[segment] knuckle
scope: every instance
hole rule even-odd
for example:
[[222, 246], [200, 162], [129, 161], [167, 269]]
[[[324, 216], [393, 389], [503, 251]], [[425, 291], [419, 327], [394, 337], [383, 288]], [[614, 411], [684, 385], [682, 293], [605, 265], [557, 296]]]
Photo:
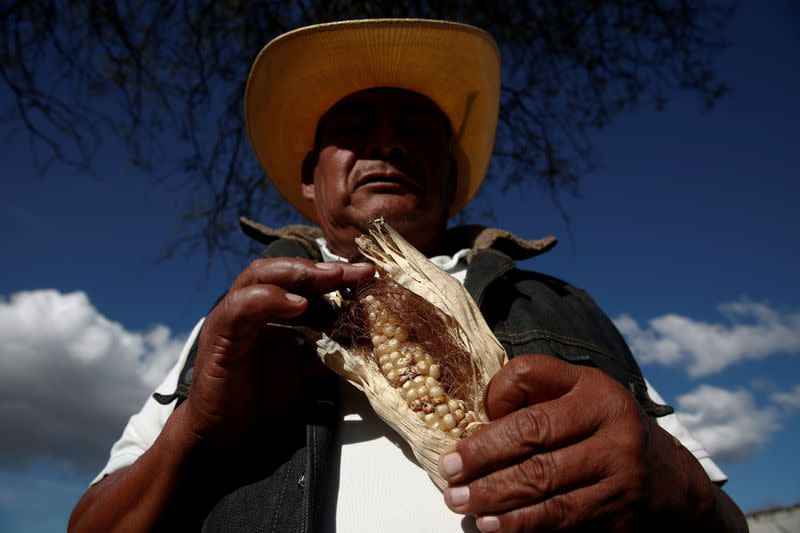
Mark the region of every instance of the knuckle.
[[527, 365], [526, 361], [523, 361], [529, 356], [519, 356], [512, 359], [501, 368], [496, 375], [492, 378], [491, 382], [498, 382], [505, 388], [516, 388], [524, 378], [523, 377], [527, 372], [525, 369]]
[[513, 358], [506, 366], [508, 366], [511, 373], [511, 379], [518, 380], [524, 380], [528, 378], [534, 370], [538, 360], [537, 356], [529, 354]]
[[557, 470], [554, 460], [551, 454], [539, 454], [531, 457], [517, 465], [518, 475], [523, 483], [538, 497], [550, 494], [554, 489]]
[[567, 502], [567, 496], [564, 494], [559, 494], [545, 500], [541, 503], [546, 519], [545, 521], [552, 530], [559, 530], [568, 528], [571, 524], [570, 515]]
[[501, 517], [502, 531], [518, 531], [522, 532], [535, 531], [539, 532], [562, 531], [596, 531], [591, 526], [578, 528], [589, 514], [590, 510], [588, 506], [582, 506], [575, 502], [571, 493], [563, 493], [542, 501], [536, 504], [509, 512]]
[[616, 394], [611, 395], [607, 395], [605, 399], [605, 403], [604, 407], [606, 412], [610, 414], [610, 419], [615, 422], [627, 423], [631, 414], [631, 407], [629, 404], [629, 400], [624, 395]]
[[501, 517], [501, 531], [506, 532], [512, 532], [549, 531], [552, 529], [542, 528], [541, 511], [540, 506], [532, 506], [512, 511]]
[[617, 421], [620, 426], [619, 433], [621, 444], [629, 454], [632, 454], [637, 457], [644, 453], [644, 449], [649, 436], [649, 428], [643, 412], [632, 398], [627, 400], [621, 398], [617, 400], [616, 411], [618, 415]]
[[591, 389], [588, 387], [584, 390], [593, 396], [603, 398], [602, 406], [607, 420], [616, 422], [623, 421], [627, 423], [640, 423], [643, 412], [632, 394], [620, 384], [599, 370], [595, 369], [586, 369], [592, 372], [587, 373], [591, 378]]
[[507, 426], [510, 433], [509, 438], [514, 442], [522, 443], [532, 448], [538, 447], [542, 443], [547, 442], [552, 434], [552, 426], [549, 415], [542, 409], [536, 406], [532, 406], [519, 410], [512, 419], [513, 423]]
[[286, 265], [288, 271], [291, 284], [295, 286], [302, 285], [309, 281], [310, 277], [310, 272], [306, 265], [298, 263], [291, 263]]
[[250, 263], [243, 274], [247, 274], [256, 279], [265, 274], [270, 272], [274, 269], [278, 259], [272, 258], [259, 258]]
[[207, 318], [205, 326], [203, 329], [207, 331], [210, 325], [219, 323], [220, 321], [225, 322], [233, 315], [234, 315], [240, 298], [239, 293], [241, 289], [229, 291], [222, 300], [219, 301], [210, 312]]
[[247, 269], [258, 270], [265, 268], [269, 268], [269, 266], [273, 264], [278, 260], [275, 258], [258, 258], [252, 261]]
[[256, 292], [269, 292], [267, 291], [257, 291], [251, 288], [237, 290], [231, 293], [225, 302], [225, 312], [238, 316], [249, 316], [255, 312], [259, 303], [259, 299], [254, 297]]

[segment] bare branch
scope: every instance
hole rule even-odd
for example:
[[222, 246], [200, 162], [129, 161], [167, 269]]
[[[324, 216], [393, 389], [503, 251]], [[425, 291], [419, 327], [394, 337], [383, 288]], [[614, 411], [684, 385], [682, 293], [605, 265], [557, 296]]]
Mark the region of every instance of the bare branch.
[[[9, 90], [0, 122], [8, 128], [23, 128], [44, 157], [44, 165], [65, 164], [89, 171], [101, 140], [111, 134], [123, 141], [132, 162], [162, 184], [191, 191], [179, 237], [165, 255], [203, 250], [209, 262], [219, 255], [252, 253], [236, 236], [239, 213], [275, 222], [298, 219], [265, 181], [245, 139], [242, 112], [244, 81], [260, 47], [278, 34], [303, 25], [349, 18], [384, 17], [425, 17], [464, 21], [484, 28], [497, 38], [503, 52], [504, 85], [492, 177], [504, 189], [533, 183], [542, 187], [559, 207], [561, 191], [577, 195], [580, 178], [593, 169], [591, 134], [642, 103], [662, 108], [670, 91], [678, 88], [696, 93], [704, 106], [711, 107], [727, 90], [714, 76], [712, 57], [723, 47], [722, 31], [732, 16], [732, 0], [497, 0], [488, 5], [464, 0], [409, 0], [402, 2], [355, 0], [296, 0], [292, 1], [140, 0], [16, 0], [0, 10], [0, 83]], [[178, 147], [167, 154], [163, 146]]]

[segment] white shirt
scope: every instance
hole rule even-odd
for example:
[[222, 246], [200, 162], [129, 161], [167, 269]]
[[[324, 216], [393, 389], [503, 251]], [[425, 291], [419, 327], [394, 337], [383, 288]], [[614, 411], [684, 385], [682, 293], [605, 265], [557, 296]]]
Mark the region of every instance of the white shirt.
[[[343, 381], [340, 387], [339, 420], [336, 440], [341, 452], [339, 485], [328, 488], [338, 491], [335, 518], [329, 515], [328, 526], [335, 524], [336, 531], [377, 531], [389, 532], [428, 531], [476, 531], [474, 519], [454, 513], [445, 506], [441, 493], [414, 459], [408, 444], [376, 415], [362, 393]], [[161, 405], [150, 396], [140, 412], [131, 417], [120, 438], [112, 447], [109, 461], [92, 483], [115, 471], [134, 463], [154, 442], [173, 410], [173, 405]], [[728, 480], [701, 444], [692, 437], [675, 414], [657, 418], [659, 425], [679, 440], [699, 461], [713, 482]], [[155, 392], [171, 394], [175, 389], [190, 348], [202, 325], [202, 319], [194, 328], [175, 365]], [[463, 283], [466, 275], [466, 257], [468, 250], [464, 249], [452, 256], [434, 256], [431, 261]], [[325, 261], [344, 260], [329, 252], [323, 239], [318, 239]], [[665, 402], [646, 380], [648, 394], [657, 403]], [[376, 506], [373, 498], [380, 494], [381, 504]]]

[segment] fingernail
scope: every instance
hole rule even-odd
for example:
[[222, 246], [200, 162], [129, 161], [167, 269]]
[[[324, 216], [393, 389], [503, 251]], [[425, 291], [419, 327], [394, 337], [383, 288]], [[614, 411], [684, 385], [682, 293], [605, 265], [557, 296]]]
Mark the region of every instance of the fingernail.
[[441, 463], [441, 470], [444, 476], [449, 477], [453, 477], [459, 474], [463, 467], [463, 460], [457, 452], [450, 452], [443, 456]]
[[452, 505], [457, 507], [461, 506], [466, 503], [469, 499], [470, 492], [468, 486], [462, 486], [458, 487], [447, 488], [447, 497], [449, 501]]
[[500, 524], [499, 519], [495, 516], [483, 516], [476, 519], [476, 524], [480, 531], [484, 533], [490, 533], [498, 531], [500, 528]]
[[359, 268], [363, 268], [371, 266], [371, 264], [370, 263], [366, 263], [363, 262], [359, 263], [352, 263], [351, 265], [354, 267]]
[[290, 301], [294, 303], [301, 303], [307, 300], [303, 297], [299, 295], [287, 292], [284, 295], [285, 298]]
[[321, 262], [320, 263], [316, 263], [315, 266], [317, 269], [329, 271], [329, 270], [333, 270], [339, 268], [339, 265], [333, 263], [329, 263]]

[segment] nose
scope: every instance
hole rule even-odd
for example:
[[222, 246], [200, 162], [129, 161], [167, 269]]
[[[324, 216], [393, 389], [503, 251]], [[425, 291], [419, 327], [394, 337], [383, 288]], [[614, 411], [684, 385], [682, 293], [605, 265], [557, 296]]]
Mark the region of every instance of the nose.
[[407, 155], [407, 148], [396, 128], [388, 121], [384, 120], [375, 127], [366, 143], [364, 152], [366, 157], [370, 159], [391, 161], [405, 159]]

